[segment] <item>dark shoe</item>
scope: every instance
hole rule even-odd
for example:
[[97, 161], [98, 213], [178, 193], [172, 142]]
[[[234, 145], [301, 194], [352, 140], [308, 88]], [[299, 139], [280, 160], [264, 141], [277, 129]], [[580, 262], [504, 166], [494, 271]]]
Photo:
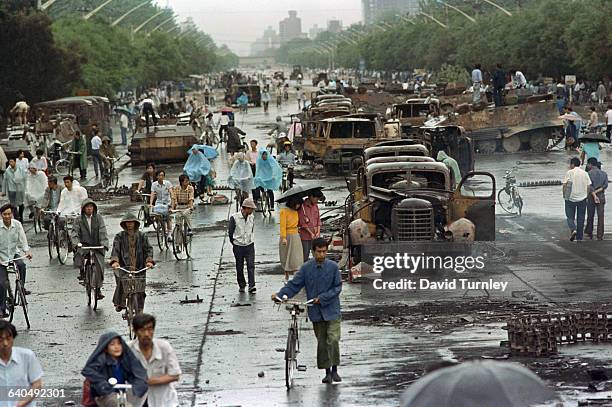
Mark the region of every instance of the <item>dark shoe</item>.
[[97, 292], [99, 293], [96, 293], [97, 300], [101, 300], [105, 298], [105, 297], [101, 292]]
[[24, 289], [25, 296], [26, 295], [30, 295], [32, 292], [30, 290]]
[[34, 215], [34, 213], [30, 213], [29, 215], [29, 219], [33, 219]]
[[568, 240], [573, 241], [576, 239], [577, 232], [575, 230], [573, 231], [572, 232], [570, 236], [570, 239]]
[[116, 312], [120, 312], [125, 309], [123, 306], [119, 305], [115, 305], [115, 308]]
[[255, 286], [251, 287], [249, 287], [248, 292], [252, 294], [256, 293], [256, 291], [257, 291]]
[[0, 312], [0, 318], [8, 318], [10, 316], [8, 312], [5, 310], [1, 311]]
[[187, 236], [193, 236], [193, 231], [190, 229], [188, 229], [187, 232]]
[[240, 287], [239, 290], [240, 293], [245, 293], [245, 287]]
[[332, 372], [331, 374], [333, 382], [341, 382], [342, 380], [340, 376], [339, 376], [337, 372]]
[[85, 279], [85, 275], [83, 270], [81, 270], [78, 277], [77, 278], [78, 280], [83, 281]]
[[333, 380], [332, 375], [333, 374], [329, 373], [322, 379], [322, 383], [328, 384], [332, 383]]
[[167, 238], [167, 241], [171, 243], [172, 241], [173, 243], [173, 238], [170, 234]]

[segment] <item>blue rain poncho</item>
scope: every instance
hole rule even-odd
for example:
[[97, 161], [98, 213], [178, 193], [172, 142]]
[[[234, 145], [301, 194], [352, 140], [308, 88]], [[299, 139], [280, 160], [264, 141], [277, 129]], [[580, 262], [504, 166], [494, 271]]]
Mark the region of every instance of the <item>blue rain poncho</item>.
[[242, 93], [237, 99], [237, 104], [244, 106], [248, 105], [249, 101], [248, 95], [245, 94], [247, 93]]
[[244, 160], [244, 153], [236, 153], [237, 159], [234, 163], [230, 171], [228, 182], [231, 188], [238, 189], [244, 192], [250, 193], [251, 190], [255, 189], [252, 172], [250, 165], [248, 161]]
[[[254, 181], [256, 187], [261, 187], [267, 190], [278, 190], [282, 181], [283, 170], [274, 157], [272, 157], [266, 149], [260, 149], [256, 164], [256, 174]], [[267, 159], [263, 159], [264, 153], [267, 157]]]
[[183, 168], [183, 172], [188, 176], [190, 181], [196, 183], [200, 182], [201, 178], [207, 176], [212, 168], [209, 159], [213, 159], [218, 155], [217, 150], [209, 146], [196, 144], [188, 151], [189, 157]]

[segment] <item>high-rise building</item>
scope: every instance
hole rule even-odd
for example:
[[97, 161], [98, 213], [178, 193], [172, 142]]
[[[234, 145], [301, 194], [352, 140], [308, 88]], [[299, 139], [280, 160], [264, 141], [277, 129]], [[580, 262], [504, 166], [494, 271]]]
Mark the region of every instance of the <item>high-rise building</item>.
[[280, 43], [284, 44], [293, 39], [303, 37], [302, 32], [301, 23], [301, 19], [297, 17], [297, 11], [293, 10], [289, 10], [289, 17], [284, 19], [279, 22], [279, 31]]
[[309, 31], [309, 38], [313, 40], [316, 39], [317, 36], [325, 30], [317, 25], [319, 24], [314, 24]]
[[414, 15], [418, 13], [419, 9], [419, 0], [362, 0], [362, 4], [363, 20], [365, 24], [372, 24], [382, 15], [390, 13], [399, 13], [404, 14], [408, 13]]
[[269, 25], [268, 28], [264, 32], [262, 37], [257, 39], [251, 46], [251, 55], [257, 55], [271, 49], [275, 49], [280, 46], [279, 37], [275, 30]]
[[338, 33], [342, 31], [342, 20], [333, 19], [328, 21], [327, 26], [327, 31], [335, 33]]

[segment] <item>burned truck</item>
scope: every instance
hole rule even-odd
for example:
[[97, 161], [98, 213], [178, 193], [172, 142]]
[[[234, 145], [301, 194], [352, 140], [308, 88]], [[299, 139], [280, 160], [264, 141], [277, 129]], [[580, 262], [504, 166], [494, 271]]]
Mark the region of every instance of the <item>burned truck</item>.
[[[495, 241], [495, 178], [489, 172], [470, 172], [463, 176], [456, 189], [452, 187], [453, 183], [449, 169], [443, 164], [422, 155], [424, 146], [412, 145], [403, 152], [393, 151], [394, 155], [382, 155], [378, 152], [390, 152], [388, 147], [375, 147], [365, 150], [369, 157], [366, 163], [348, 183], [350, 192], [346, 216], [347, 231], [345, 240], [354, 257], [360, 253], [360, 245], [369, 242], [393, 241], [398, 242], [441, 241]], [[366, 228], [359, 241], [352, 234], [353, 227], [362, 225]]]
[[362, 154], [364, 149], [382, 140], [384, 135], [381, 125], [378, 121], [364, 118], [346, 117], [337, 117], [318, 121], [315, 136], [305, 138], [304, 144], [304, 156], [310, 158], [323, 164], [327, 173], [331, 175], [337, 175], [357, 170], [364, 163]]

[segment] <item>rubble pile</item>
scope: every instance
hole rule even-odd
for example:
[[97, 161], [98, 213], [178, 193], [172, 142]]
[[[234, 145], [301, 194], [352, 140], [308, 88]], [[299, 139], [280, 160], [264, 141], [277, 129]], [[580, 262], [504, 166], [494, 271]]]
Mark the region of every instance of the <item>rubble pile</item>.
[[612, 341], [612, 313], [597, 311], [579, 311], [579, 312], [560, 314], [534, 315], [511, 319], [507, 322], [508, 342], [511, 353], [515, 355], [542, 357], [558, 354], [558, 345], [590, 341], [591, 342], [605, 342]]

